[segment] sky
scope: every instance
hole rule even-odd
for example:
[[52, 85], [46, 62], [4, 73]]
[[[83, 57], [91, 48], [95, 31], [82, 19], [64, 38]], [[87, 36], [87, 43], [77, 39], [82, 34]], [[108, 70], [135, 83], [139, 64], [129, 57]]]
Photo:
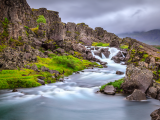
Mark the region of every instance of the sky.
[[36, 8], [34, 9], [42, 8], [46, 8], [49, 10], [58, 11], [62, 21], [63, 22], [67, 23], [68, 22], [81, 23], [83, 22], [90, 26], [90, 27], [94, 29], [96, 27], [101, 27], [109, 32], [117, 34], [124, 33], [136, 32], [141, 31], [146, 31], [154, 29], [160, 29], [160, 0], [27, 0], [27, 1], [31, 8]]

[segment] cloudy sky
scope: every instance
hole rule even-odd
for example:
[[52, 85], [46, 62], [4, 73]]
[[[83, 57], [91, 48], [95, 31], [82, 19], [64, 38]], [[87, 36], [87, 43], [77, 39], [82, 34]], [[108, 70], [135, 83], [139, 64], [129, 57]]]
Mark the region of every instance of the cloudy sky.
[[36, 8], [36, 9], [44, 7], [48, 9], [49, 10], [58, 11], [62, 21], [66, 23], [69, 22], [79, 23], [84, 22], [94, 29], [96, 27], [102, 27], [109, 32], [116, 33], [116, 34], [123, 33], [139, 31], [147, 31], [153, 29], [160, 29], [160, 0], [27, 0], [31, 8]]

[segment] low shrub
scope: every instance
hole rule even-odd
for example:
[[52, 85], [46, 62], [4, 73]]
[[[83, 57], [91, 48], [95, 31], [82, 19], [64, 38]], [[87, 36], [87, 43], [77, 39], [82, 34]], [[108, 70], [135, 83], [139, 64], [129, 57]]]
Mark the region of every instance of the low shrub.
[[118, 91], [122, 91], [121, 86], [122, 83], [124, 83], [124, 78], [117, 80], [113, 82], [110, 82], [106, 84], [101, 86], [100, 91], [103, 91], [106, 86], [109, 85], [113, 85], [117, 90]]

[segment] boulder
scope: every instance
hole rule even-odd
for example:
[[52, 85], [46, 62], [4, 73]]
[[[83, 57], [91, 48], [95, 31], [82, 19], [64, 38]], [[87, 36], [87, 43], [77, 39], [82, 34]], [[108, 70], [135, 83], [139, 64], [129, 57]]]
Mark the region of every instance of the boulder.
[[104, 51], [106, 52], [102, 52], [106, 58], [109, 58], [110, 54], [110, 51]]
[[133, 93], [125, 98], [128, 100], [133, 100], [137, 101], [146, 100], [146, 96], [145, 93], [140, 90], [135, 89]]
[[154, 98], [156, 98], [157, 94], [157, 89], [158, 88], [152, 87], [151, 86], [147, 92], [147, 96]]
[[45, 85], [45, 84], [44, 80], [38, 79], [37, 78], [37, 82], [41, 84], [41, 85]]
[[120, 58], [115, 56], [110, 59], [112, 60], [116, 63], [120, 63], [122, 61], [119, 59]]
[[132, 93], [135, 89], [139, 89], [143, 92], [145, 93], [148, 88], [153, 84], [153, 73], [152, 71], [145, 68], [137, 67], [136, 67], [132, 64], [128, 65], [127, 67], [125, 81], [122, 85], [122, 89], [123, 89], [125, 93]]
[[94, 55], [96, 55], [102, 58], [102, 56], [101, 51], [94, 51]]
[[64, 49], [60, 48], [56, 49], [56, 53], [57, 52], [61, 54], [65, 53]]
[[113, 85], [107, 85], [104, 89], [104, 93], [110, 95], [114, 95], [115, 93], [115, 89]]
[[120, 44], [119, 45], [119, 40], [115, 39], [113, 39], [110, 44], [110, 47], [114, 47], [119, 48]]
[[157, 109], [159, 110], [154, 110], [156, 111], [152, 112], [150, 116], [151, 116], [152, 120], [160, 120], [160, 109]]
[[123, 75], [124, 73], [125, 72], [117, 71], [116, 70], [116, 74], [119, 75]]

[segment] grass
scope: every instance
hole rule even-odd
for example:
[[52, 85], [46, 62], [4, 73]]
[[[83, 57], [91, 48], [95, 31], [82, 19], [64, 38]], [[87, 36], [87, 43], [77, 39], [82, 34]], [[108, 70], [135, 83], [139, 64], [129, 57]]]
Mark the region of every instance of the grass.
[[148, 54], [144, 54], [142, 60], [140, 60], [145, 62], [146, 58], [150, 56]]
[[118, 91], [122, 91], [121, 86], [121, 85], [124, 81], [124, 78], [117, 80], [113, 82], [111, 82], [101, 86], [100, 91], [103, 91], [106, 86], [109, 85], [113, 85], [116, 89]]
[[8, 46], [5, 45], [0, 45], [0, 52], [1, 52]]
[[74, 72], [82, 70], [88, 67], [93, 66], [94, 66], [94, 65], [98, 67], [101, 66], [94, 62], [95, 63], [93, 63], [87, 60], [79, 59], [70, 55], [68, 56], [58, 56], [54, 54], [50, 54], [49, 57], [51, 58], [44, 58], [36, 57], [38, 58], [38, 62], [36, 63], [35, 64], [39, 67], [37, 68], [42, 68], [40, 67], [44, 66], [50, 69], [51, 70], [56, 70], [60, 72], [61, 73], [63, 73], [64, 70], [65, 73], [63, 74], [67, 76], [70, 75]]
[[98, 46], [109, 47], [110, 45], [110, 43], [106, 43], [98, 42], [94, 42], [93, 41], [92, 46]]
[[42, 85], [37, 82], [37, 73], [36, 75], [35, 71], [27, 69], [23, 69], [25, 70], [2, 70], [0, 73], [0, 89], [13, 88], [23, 88], [36, 87]]
[[129, 46], [127, 45], [121, 45], [120, 48], [123, 49], [128, 49]]

